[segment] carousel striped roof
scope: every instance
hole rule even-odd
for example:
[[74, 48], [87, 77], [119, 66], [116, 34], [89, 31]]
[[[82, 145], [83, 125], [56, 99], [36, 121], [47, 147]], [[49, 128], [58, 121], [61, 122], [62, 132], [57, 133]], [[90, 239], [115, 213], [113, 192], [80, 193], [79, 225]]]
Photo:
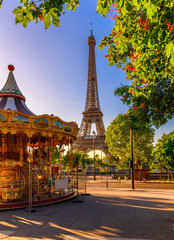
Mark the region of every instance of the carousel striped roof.
[[15, 110], [16, 110], [25, 114], [30, 115], [35, 115], [35, 114], [31, 112], [28, 108], [25, 103], [25, 98], [21, 92], [15, 80], [13, 73], [14, 67], [13, 65], [9, 65], [8, 67], [9, 71], [9, 74], [6, 82], [4, 86], [0, 92], [0, 109], [8, 110], [6, 109], [10, 108], [12, 111]]

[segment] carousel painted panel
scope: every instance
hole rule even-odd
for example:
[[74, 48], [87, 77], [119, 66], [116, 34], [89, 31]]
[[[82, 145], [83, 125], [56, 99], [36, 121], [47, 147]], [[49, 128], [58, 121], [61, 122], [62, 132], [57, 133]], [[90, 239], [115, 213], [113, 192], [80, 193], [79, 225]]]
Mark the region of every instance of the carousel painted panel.
[[69, 125], [65, 127], [64, 131], [70, 133], [72, 128], [72, 125]]
[[12, 120], [12, 123], [16, 124], [14, 125], [23, 126], [29, 126], [30, 120], [27, 118], [20, 115], [16, 115], [18, 116], [14, 116]]
[[3, 123], [7, 122], [7, 121], [4, 115], [0, 114], [0, 124]]
[[35, 119], [34, 123], [33, 121], [33, 126], [37, 128], [44, 128], [48, 127], [48, 120], [44, 118], [38, 118], [40, 119]]
[[63, 124], [59, 121], [58, 120], [53, 123], [53, 127], [57, 128], [58, 129], [63, 129]]

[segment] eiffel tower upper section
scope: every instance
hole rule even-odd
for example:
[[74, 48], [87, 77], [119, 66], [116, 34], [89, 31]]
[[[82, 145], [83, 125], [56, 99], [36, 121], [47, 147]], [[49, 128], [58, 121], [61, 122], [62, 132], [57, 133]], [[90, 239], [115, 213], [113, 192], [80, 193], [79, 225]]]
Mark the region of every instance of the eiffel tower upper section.
[[[95, 57], [95, 46], [96, 44], [95, 39], [92, 33], [92, 25], [91, 27], [91, 34], [88, 38], [89, 53], [88, 68], [88, 72], [87, 91], [85, 109], [83, 113], [82, 112], [83, 116], [80, 128], [77, 139], [75, 141], [72, 146], [72, 150], [76, 150], [86, 152], [90, 152], [88, 151], [94, 150], [94, 141], [95, 143], [95, 148], [96, 150], [100, 150], [106, 154], [107, 156], [108, 154], [108, 147], [105, 142], [105, 129], [102, 117], [103, 117], [103, 115], [100, 109], [97, 82], [96, 66]], [[93, 124], [94, 124], [96, 128], [96, 132], [95, 136], [92, 133]], [[94, 140], [95, 137], [95, 141]]]
[[84, 113], [87, 112], [87, 113], [89, 112], [100, 111], [99, 99], [98, 95], [97, 78], [96, 70], [95, 51], [95, 46], [96, 44], [94, 36], [92, 34], [92, 28], [91, 31], [91, 36], [88, 37], [89, 54], [88, 65], [88, 77], [86, 101], [85, 109]]
[[88, 66], [88, 74], [87, 91], [85, 109], [83, 113], [83, 117], [80, 128], [78, 136], [79, 138], [81, 137], [90, 136], [91, 134], [91, 128], [92, 124], [95, 124], [96, 126], [97, 135], [100, 136], [105, 136], [105, 128], [102, 119], [103, 115], [100, 109], [99, 98], [98, 94], [97, 79], [96, 69], [95, 52], [95, 46], [96, 44], [95, 39], [92, 32], [92, 25], [91, 28], [91, 34], [88, 38], [89, 53]]

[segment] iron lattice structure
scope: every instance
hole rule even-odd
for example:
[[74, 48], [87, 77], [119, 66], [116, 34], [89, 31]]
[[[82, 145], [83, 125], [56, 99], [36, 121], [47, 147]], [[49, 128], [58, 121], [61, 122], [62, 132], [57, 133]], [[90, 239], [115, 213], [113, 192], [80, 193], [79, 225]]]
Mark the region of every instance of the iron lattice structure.
[[[106, 144], [105, 143], [105, 129], [102, 117], [103, 117], [103, 115], [100, 108], [98, 92], [97, 81], [96, 67], [95, 54], [95, 46], [96, 44], [95, 39], [92, 33], [92, 28], [91, 30], [91, 34], [88, 38], [89, 53], [88, 66], [88, 74], [87, 91], [85, 109], [83, 113], [82, 112], [83, 116], [78, 136], [72, 147], [74, 151], [75, 150], [86, 152], [88, 152], [94, 148], [94, 141], [95, 143], [95, 149], [103, 151], [107, 156], [108, 152], [108, 148]], [[95, 142], [91, 132], [92, 130], [92, 124], [95, 124], [96, 128]]]

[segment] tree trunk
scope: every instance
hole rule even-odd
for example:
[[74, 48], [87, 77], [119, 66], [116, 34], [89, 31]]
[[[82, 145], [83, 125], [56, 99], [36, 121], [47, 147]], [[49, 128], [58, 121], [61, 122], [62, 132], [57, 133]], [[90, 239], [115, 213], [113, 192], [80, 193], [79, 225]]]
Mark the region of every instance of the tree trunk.
[[161, 173], [162, 171], [160, 167], [160, 169], [160, 182], [161, 180]]
[[129, 178], [128, 170], [129, 170], [128, 168], [126, 171], [127, 177], [127, 181]]
[[139, 167], [139, 182], [141, 182], [141, 171]]
[[170, 174], [168, 169], [167, 168], [168, 180], [170, 180]]
[[171, 169], [171, 179], [173, 182], [173, 169]]

